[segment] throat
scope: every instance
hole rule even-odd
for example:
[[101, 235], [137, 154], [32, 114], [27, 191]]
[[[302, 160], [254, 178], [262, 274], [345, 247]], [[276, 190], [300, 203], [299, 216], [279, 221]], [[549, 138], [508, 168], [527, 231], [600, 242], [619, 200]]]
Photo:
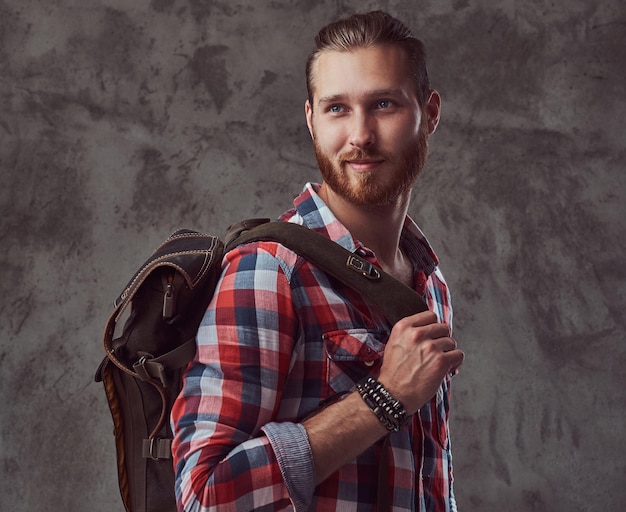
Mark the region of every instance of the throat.
[[412, 262], [398, 249], [399, 256], [396, 260], [393, 265], [388, 265], [381, 261], [381, 265], [384, 271], [392, 276], [404, 284], [412, 288], [414, 285], [414, 273], [415, 271]]

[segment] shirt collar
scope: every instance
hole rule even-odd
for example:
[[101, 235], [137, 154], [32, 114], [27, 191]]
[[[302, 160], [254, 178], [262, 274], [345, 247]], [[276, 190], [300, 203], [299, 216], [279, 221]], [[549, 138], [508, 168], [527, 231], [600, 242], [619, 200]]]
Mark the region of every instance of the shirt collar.
[[[294, 200], [294, 208], [281, 216], [281, 220], [301, 223], [308, 228], [318, 232], [331, 239], [346, 249], [352, 252], [359, 252], [363, 257], [373, 256], [372, 251], [353, 238], [345, 226], [339, 222], [330, 209], [318, 195], [320, 184], [314, 183], [307, 183], [301, 193]], [[426, 238], [415, 222], [408, 215], [405, 220], [400, 242], [403, 249], [417, 267], [427, 275], [431, 274], [436, 268], [438, 264], [438, 259]]]

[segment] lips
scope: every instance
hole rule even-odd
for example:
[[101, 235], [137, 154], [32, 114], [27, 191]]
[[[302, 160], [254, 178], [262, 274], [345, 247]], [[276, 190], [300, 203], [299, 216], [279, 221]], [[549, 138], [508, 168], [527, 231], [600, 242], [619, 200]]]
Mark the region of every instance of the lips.
[[373, 169], [385, 161], [381, 159], [358, 159], [356, 160], [346, 160], [346, 164], [350, 166], [354, 170], [358, 172], [362, 172], [369, 171]]
[[357, 173], [361, 173], [373, 171], [379, 166], [390, 159], [390, 155], [380, 152], [369, 152], [358, 149], [353, 150], [339, 155], [339, 160], [344, 168], [350, 168], [350, 170]]

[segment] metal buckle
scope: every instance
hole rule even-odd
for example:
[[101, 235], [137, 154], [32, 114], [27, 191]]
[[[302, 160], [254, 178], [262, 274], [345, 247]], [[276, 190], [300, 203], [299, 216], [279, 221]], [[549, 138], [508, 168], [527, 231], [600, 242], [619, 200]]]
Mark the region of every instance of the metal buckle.
[[158, 437], [148, 438], [143, 440], [142, 452], [143, 458], [148, 458], [157, 461], [171, 458], [171, 439]]
[[380, 279], [381, 275], [377, 268], [370, 263], [362, 259], [355, 255], [351, 254], [348, 258], [346, 264], [350, 269], [355, 271], [359, 273], [365, 277], [369, 279], [374, 280]]
[[160, 460], [160, 458], [157, 451], [158, 438], [152, 438], [148, 441], [150, 441], [149, 452], [150, 458], [153, 460]]
[[[163, 388], [167, 388], [167, 380], [164, 365], [157, 361], [155, 359], [151, 354], [146, 354], [144, 353], [137, 362], [133, 363], [133, 368], [139, 378], [144, 381], [149, 382], [160, 382]], [[156, 375], [152, 374], [156, 373]]]

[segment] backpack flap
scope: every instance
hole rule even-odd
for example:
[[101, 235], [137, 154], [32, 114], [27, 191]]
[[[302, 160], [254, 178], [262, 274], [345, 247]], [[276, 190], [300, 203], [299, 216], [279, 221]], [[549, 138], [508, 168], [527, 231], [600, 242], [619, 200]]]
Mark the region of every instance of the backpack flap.
[[[194, 337], [205, 309], [207, 301], [219, 275], [219, 268], [223, 252], [223, 246], [219, 238], [187, 230], [179, 230], [173, 234], [156, 250], [131, 279], [121, 295], [114, 301], [115, 308], [110, 317], [104, 332], [104, 345], [108, 358], [123, 371], [137, 378], [146, 378], [145, 372], [139, 373], [132, 367], [142, 359], [158, 358], [179, 347], [183, 343]], [[130, 305], [131, 313], [124, 325], [122, 335], [114, 340], [116, 326]], [[163, 358], [160, 363], [166, 365], [168, 358]], [[161, 372], [157, 372], [152, 378], [159, 376]], [[180, 364], [180, 360], [175, 360], [175, 364]]]

